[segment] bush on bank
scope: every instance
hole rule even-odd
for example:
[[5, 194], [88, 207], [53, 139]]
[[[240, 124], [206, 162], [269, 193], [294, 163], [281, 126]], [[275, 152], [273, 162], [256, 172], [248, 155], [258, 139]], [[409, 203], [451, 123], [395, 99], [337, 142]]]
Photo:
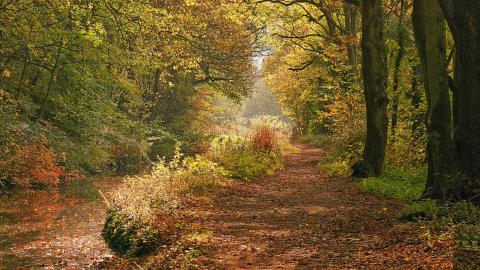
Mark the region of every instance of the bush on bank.
[[122, 255], [142, 255], [154, 251], [157, 247], [168, 243], [176, 237], [178, 230], [182, 225], [181, 214], [178, 210], [181, 205], [183, 196], [194, 190], [216, 187], [223, 184], [228, 174], [224, 169], [200, 156], [186, 158], [182, 160], [178, 145], [174, 158], [168, 163], [162, 160], [154, 166], [151, 173], [146, 175], [126, 178], [125, 183], [116, 191], [110, 204], [103, 231], [103, 236], [110, 248]]
[[163, 158], [153, 167], [150, 174], [126, 178], [124, 183], [114, 194], [109, 206], [103, 230], [103, 236], [109, 247], [120, 255], [135, 256], [148, 254], [156, 250], [159, 246], [171, 244], [181, 233], [181, 229], [184, 223], [180, 209], [185, 198], [190, 194], [198, 190], [211, 189], [221, 186], [230, 178], [250, 179], [266, 174], [272, 173], [283, 165], [285, 147], [287, 143], [285, 138], [286, 132], [280, 134], [280, 129], [265, 121], [259, 121], [254, 127], [251, 136], [220, 136], [212, 140], [209, 151], [204, 155], [197, 155], [193, 157], [184, 157], [180, 152], [180, 145], [176, 146], [172, 160], [167, 162]]

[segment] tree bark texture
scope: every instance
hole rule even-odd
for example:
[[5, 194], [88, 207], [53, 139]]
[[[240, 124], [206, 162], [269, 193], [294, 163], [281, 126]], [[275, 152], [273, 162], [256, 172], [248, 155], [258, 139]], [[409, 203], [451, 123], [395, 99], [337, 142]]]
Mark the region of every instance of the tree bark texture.
[[388, 124], [386, 86], [387, 84], [387, 75], [386, 52], [384, 36], [383, 5], [382, 0], [364, 0], [361, 7], [362, 21], [362, 39], [361, 43], [362, 55], [362, 72], [366, 105], [367, 119], [367, 132], [362, 160], [354, 165], [353, 170], [353, 177], [359, 177], [378, 176], [382, 174], [384, 170], [384, 163], [387, 139]]
[[461, 191], [463, 197], [473, 196], [480, 193], [480, 1], [476, 0], [439, 0], [441, 6], [453, 35], [456, 49], [455, 65], [454, 92], [454, 139], [456, 151], [458, 155], [458, 165], [461, 174], [467, 178]]
[[453, 142], [452, 139], [452, 123], [451, 104], [449, 92], [446, 50], [446, 25], [444, 16], [437, 0], [415, 0], [413, 6], [412, 20], [416, 44], [421, 61], [424, 86], [426, 93], [428, 107], [426, 121], [428, 137], [427, 148], [427, 153], [428, 173], [424, 196], [437, 199], [445, 199], [455, 196], [455, 177], [456, 171]]

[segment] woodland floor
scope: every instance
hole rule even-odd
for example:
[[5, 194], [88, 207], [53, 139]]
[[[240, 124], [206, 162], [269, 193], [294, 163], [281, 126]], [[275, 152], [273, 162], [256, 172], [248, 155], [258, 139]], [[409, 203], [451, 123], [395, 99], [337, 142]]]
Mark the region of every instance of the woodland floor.
[[[304, 145], [298, 145], [299, 150], [288, 155], [285, 168], [272, 175], [249, 181], [236, 180], [225, 187], [194, 199], [183, 207], [191, 232], [206, 235], [201, 243], [195, 246], [204, 256], [200, 261], [199, 269], [453, 269], [453, 242], [448, 240], [438, 241], [425, 236], [425, 223], [403, 223], [398, 219], [403, 203], [393, 200], [375, 197], [362, 192], [358, 183], [346, 178], [328, 177], [317, 166], [319, 159], [324, 157], [324, 150]], [[54, 232], [66, 234], [63, 241], [56, 245], [38, 240], [44, 246], [59, 247], [49, 253], [54, 254], [60, 252], [58, 258], [53, 255], [48, 259], [37, 258], [44, 263], [37, 263], [38, 269], [150, 269], [141, 266], [148, 258], [122, 259], [110, 253], [101, 239], [100, 233], [106, 211], [102, 211], [80, 223], [76, 217], [69, 226], [77, 232], [71, 235], [64, 227]], [[64, 252], [66, 241], [73, 247], [67, 261]], [[83, 247], [74, 239], [83, 239], [89, 243]], [[165, 265], [158, 263], [152, 269], [164, 269]], [[85, 203], [85, 212], [91, 213], [89, 206]], [[26, 253], [32, 252], [31, 248], [22, 248]], [[53, 259], [62, 263], [50, 264]]]
[[274, 175], [261, 178], [251, 182], [237, 181], [215, 195], [212, 203], [194, 211], [198, 215], [194, 218], [201, 229], [211, 231], [213, 235], [207, 244], [211, 268], [220, 269], [452, 269], [453, 260], [452, 243], [429, 241], [419, 236], [422, 232], [419, 224], [412, 223], [408, 224], [401, 223], [398, 218], [401, 203], [389, 199], [379, 198], [363, 193], [358, 184], [348, 179], [328, 177], [317, 168], [318, 161], [324, 154], [321, 149], [301, 145], [299, 151], [288, 156], [285, 168]]

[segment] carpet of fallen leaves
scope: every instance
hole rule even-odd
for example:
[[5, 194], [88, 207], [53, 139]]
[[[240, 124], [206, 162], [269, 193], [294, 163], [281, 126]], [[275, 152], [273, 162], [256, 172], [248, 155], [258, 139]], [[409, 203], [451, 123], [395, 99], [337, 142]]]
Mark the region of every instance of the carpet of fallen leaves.
[[272, 176], [268, 176], [251, 182], [237, 181], [215, 195], [212, 202], [204, 204], [203, 208], [191, 212], [196, 214], [193, 218], [200, 230], [211, 231], [212, 235], [207, 244], [209, 265], [205, 268], [224, 269], [453, 269], [453, 241], [446, 239], [442, 240], [423, 237], [424, 231], [418, 223], [400, 223], [398, 216], [403, 204], [396, 201], [372, 196], [362, 192], [357, 184], [348, 179], [326, 177], [316, 166], [323, 153], [321, 149], [299, 146], [300, 152], [289, 154], [285, 169]]

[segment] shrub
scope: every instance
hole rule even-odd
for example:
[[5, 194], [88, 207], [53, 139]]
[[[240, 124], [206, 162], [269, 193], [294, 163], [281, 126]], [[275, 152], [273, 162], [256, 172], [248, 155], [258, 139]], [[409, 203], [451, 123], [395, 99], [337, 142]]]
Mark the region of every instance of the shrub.
[[177, 229], [175, 225], [175, 218], [171, 215], [163, 213], [163, 216], [159, 213], [148, 223], [143, 223], [139, 222], [120, 209], [110, 208], [107, 213], [105, 224], [103, 230], [103, 237], [108, 240], [107, 242], [110, 248], [121, 254], [139, 256], [155, 251], [158, 246], [166, 244], [170, 242], [175, 234]]
[[455, 238], [456, 248], [454, 255], [455, 258], [454, 269], [478, 269], [480, 262], [480, 225], [460, 225], [457, 229], [455, 234]]
[[147, 153], [148, 145], [142, 140], [132, 139], [126, 138], [122, 138], [111, 146], [111, 150], [112, 154], [115, 158], [116, 167], [116, 171], [120, 173], [138, 173], [141, 168], [145, 166], [148, 160]]
[[22, 157], [17, 160], [16, 164], [18, 167], [13, 178], [15, 182], [21, 185], [37, 184], [52, 185], [57, 185], [60, 180], [60, 176], [64, 174], [64, 169], [57, 166], [55, 151], [51, 148], [47, 147], [45, 141], [41, 141], [38, 145], [28, 145], [21, 147], [20, 153]]
[[427, 133], [424, 125], [420, 125], [414, 132], [408, 122], [400, 122], [396, 130], [395, 137], [392, 137], [387, 148], [386, 160], [386, 164], [400, 168], [406, 168], [424, 166], [426, 159], [426, 149]]
[[183, 167], [184, 171], [185, 169], [184, 176], [179, 179], [183, 184], [182, 188], [183, 192], [189, 191], [200, 190], [217, 187], [221, 185], [225, 182], [226, 177], [230, 176], [229, 172], [215, 163], [200, 155], [196, 155], [195, 157], [189, 157], [185, 158], [182, 162]]
[[278, 139], [274, 130], [268, 127], [264, 126], [256, 129], [253, 134], [251, 140], [255, 151], [260, 152], [268, 153], [269, 152], [276, 151], [278, 147]]
[[156, 139], [152, 141], [148, 152], [148, 155], [150, 159], [155, 160], [159, 157], [169, 157], [173, 156], [175, 150], [175, 146], [177, 142], [177, 140], [172, 138], [162, 138], [160, 139]]
[[365, 118], [364, 104], [359, 85], [353, 84], [347, 87], [351, 89], [345, 92], [342, 86], [334, 91], [340, 90], [337, 95], [328, 96], [325, 108], [326, 112], [319, 115], [318, 121], [324, 124], [328, 131], [328, 134], [331, 139], [328, 148], [330, 161], [335, 162], [347, 163], [349, 167], [360, 159], [364, 145], [366, 119]]
[[289, 124], [283, 121], [277, 116], [264, 115], [262, 116], [258, 116], [250, 120], [250, 122], [253, 132], [253, 136], [260, 136], [259, 140], [263, 136], [268, 136], [264, 140], [268, 138], [274, 141], [271, 142], [283, 150], [287, 150], [291, 147], [289, 143], [292, 135], [292, 126]]
[[283, 156], [279, 149], [267, 152], [257, 150], [251, 140], [245, 137], [233, 136], [222, 136], [214, 139], [211, 144], [211, 148], [207, 154], [207, 157], [220, 165], [228, 171], [231, 177], [241, 179], [249, 180], [259, 176], [272, 173], [283, 165]]
[[302, 143], [313, 145], [319, 147], [326, 148], [331, 144], [332, 140], [329, 135], [323, 134], [314, 134], [310, 133], [299, 137], [299, 141]]
[[480, 208], [469, 202], [441, 203], [433, 200], [425, 199], [423, 200], [413, 202], [407, 205], [406, 209], [402, 214], [402, 218], [409, 220], [419, 218], [429, 220], [440, 219], [445, 223], [471, 225], [480, 225]]
[[321, 169], [329, 176], [331, 177], [338, 176], [347, 176], [350, 172], [351, 174], [351, 169], [348, 163], [345, 161], [337, 160], [339, 161], [328, 161], [319, 163], [318, 166]]
[[53, 148], [49, 147], [45, 138], [41, 137], [38, 142], [25, 142], [25, 145], [19, 146], [14, 143], [10, 145], [10, 151], [3, 154], [5, 155], [0, 162], [0, 169], [3, 181], [15, 185], [19, 185], [24, 187], [28, 187], [33, 185], [50, 186], [59, 184], [61, 180], [68, 180], [71, 178], [79, 176], [75, 171], [67, 171], [63, 168], [59, 166], [57, 162], [58, 156]]
[[224, 182], [225, 171], [212, 162], [200, 156], [186, 158], [181, 161], [182, 156], [179, 152], [179, 146], [177, 145], [173, 160], [168, 163], [163, 159], [156, 164], [150, 174], [142, 176], [127, 177], [124, 184], [114, 194], [103, 229], [103, 236], [110, 248], [122, 255], [142, 255], [155, 250], [158, 246], [166, 244], [175, 238], [182, 223], [180, 214], [177, 210], [182, 200], [182, 195], [194, 190], [220, 185]]

